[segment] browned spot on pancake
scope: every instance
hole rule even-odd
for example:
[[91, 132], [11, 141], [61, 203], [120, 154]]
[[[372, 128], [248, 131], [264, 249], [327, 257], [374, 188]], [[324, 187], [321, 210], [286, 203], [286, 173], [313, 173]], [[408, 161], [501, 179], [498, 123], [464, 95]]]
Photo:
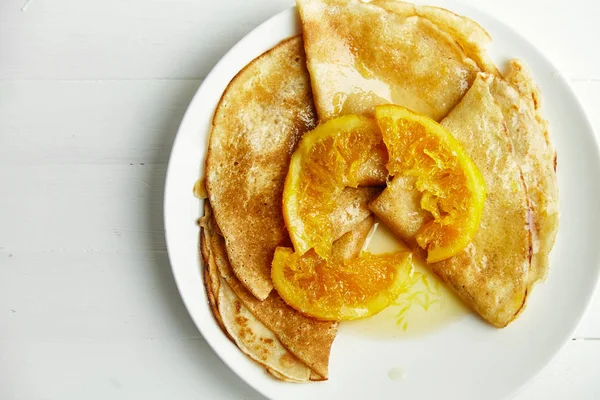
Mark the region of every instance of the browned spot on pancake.
[[260, 338], [261, 342], [262, 342], [266, 344], [273, 344], [273, 342], [274, 342], [272, 338], [266, 338], [262, 337]]
[[287, 353], [283, 355], [282, 355], [280, 359], [281, 364], [288, 367], [292, 365], [297, 361], [295, 359], [291, 354]]

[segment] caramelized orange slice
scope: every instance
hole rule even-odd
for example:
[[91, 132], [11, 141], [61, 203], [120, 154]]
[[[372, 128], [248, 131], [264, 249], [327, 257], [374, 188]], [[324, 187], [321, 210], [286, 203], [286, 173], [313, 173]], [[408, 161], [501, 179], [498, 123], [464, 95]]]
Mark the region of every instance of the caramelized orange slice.
[[430, 212], [433, 218], [418, 230], [416, 238], [418, 245], [428, 251], [427, 262], [436, 262], [450, 257], [460, 252], [470, 243], [478, 228], [486, 195], [485, 183], [481, 173], [467, 155], [458, 141], [443, 127], [432, 119], [417, 114], [403, 107], [394, 105], [384, 105], [376, 107], [375, 116], [389, 154], [389, 160], [387, 167], [391, 175], [416, 176], [416, 188], [421, 194], [421, 207]]
[[349, 115], [327, 121], [305, 135], [292, 156], [283, 194], [283, 214], [294, 248], [300, 255], [312, 248], [322, 257], [327, 258], [331, 250], [334, 229], [330, 216], [335, 208], [335, 199], [345, 187], [357, 187], [361, 185], [384, 184], [388, 173], [385, 167], [387, 155], [379, 129], [374, 119], [355, 115]]
[[411, 254], [406, 252], [378, 255], [363, 252], [359, 257], [346, 260], [336, 259], [325, 260], [312, 250], [300, 255], [289, 248], [276, 248], [272, 269], [272, 277], [273, 283], [279, 294], [290, 306], [303, 313], [318, 319], [337, 321], [365, 318], [375, 314], [392, 304], [404, 289], [404, 283], [409, 279], [412, 269]]

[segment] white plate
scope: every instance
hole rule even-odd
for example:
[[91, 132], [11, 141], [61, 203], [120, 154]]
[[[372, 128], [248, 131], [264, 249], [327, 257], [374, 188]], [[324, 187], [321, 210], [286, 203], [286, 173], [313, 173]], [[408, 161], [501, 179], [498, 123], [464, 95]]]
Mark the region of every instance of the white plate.
[[[410, 340], [373, 340], [341, 330], [332, 347], [329, 381], [323, 383], [293, 384], [277, 382], [250, 360], [227, 339], [216, 324], [209, 310], [201, 274], [201, 262], [198, 255], [198, 227], [195, 222], [201, 215], [201, 204], [192, 194], [192, 186], [202, 172], [210, 125], [214, 109], [225, 87], [238, 71], [253, 59], [286, 38], [301, 32], [295, 9], [291, 8], [275, 16], [254, 30], [229, 51], [206, 78], [190, 105], [181, 124], [170, 158], [165, 191], [165, 228], [170, 259], [179, 290], [191, 316], [206, 340], [230, 368], [257, 390], [270, 398], [301, 399], [361, 398], [450, 399], [495, 399], [511, 396], [546, 365], [572, 334], [591, 299], [599, 275], [600, 255], [599, 235], [600, 219], [600, 158], [595, 136], [576, 98], [561, 75], [533, 46], [507, 26], [484, 14], [459, 3], [444, 1], [436, 4], [472, 18], [488, 30], [494, 39], [490, 52], [498, 65], [510, 58], [521, 58], [530, 66], [543, 94], [543, 115], [549, 119], [552, 139], [558, 151], [558, 178], [560, 189], [561, 222], [556, 244], [551, 256], [551, 269], [547, 281], [535, 287], [526, 310], [512, 325], [502, 330], [490, 327], [472, 315], [433, 334]], [[401, 368], [405, 373], [404, 379], [392, 381], [387, 374], [392, 368]]]

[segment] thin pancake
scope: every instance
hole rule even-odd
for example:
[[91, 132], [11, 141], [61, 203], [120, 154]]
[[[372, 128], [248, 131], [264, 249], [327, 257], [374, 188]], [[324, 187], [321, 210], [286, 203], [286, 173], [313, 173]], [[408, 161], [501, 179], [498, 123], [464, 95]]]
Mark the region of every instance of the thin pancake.
[[299, 380], [291, 379], [270, 368], [267, 367], [266, 369], [268, 373], [277, 379], [285, 382], [298, 383], [302, 383], [307, 382], [303, 380]]
[[[218, 225], [227, 244], [227, 252], [235, 275], [256, 298], [264, 300], [272, 289], [270, 269], [275, 247], [290, 243], [281, 208], [283, 187], [290, 157], [300, 137], [315, 124], [312, 98], [301, 38], [296, 37], [283, 42], [248, 65], [228, 86], [215, 113], [206, 166], [206, 186]], [[377, 191], [372, 188], [345, 189], [337, 200], [337, 208], [331, 217], [338, 238], [370, 214], [367, 204]], [[385, 154], [375, 154], [360, 172], [366, 184], [383, 184], [385, 179], [383, 164]]]
[[283, 346], [274, 333], [258, 320], [242, 303], [226, 282], [222, 279], [218, 297], [219, 311], [226, 330], [230, 333], [238, 347], [251, 358], [288, 379], [297, 382], [305, 382], [310, 379], [311, 371], [307, 366], [296, 358]]
[[[303, 383], [305, 381], [299, 381], [291, 379], [288, 378], [283, 376], [276, 371], [267, 368], [267, 372], [277, 379], [287, 382], [299, 383]], [[324, 379], [313, 371], [311, 371], [310, 381], [323, 381]]]
[[[491, 63], [484, 56], [485, 52], [482, 48], [487, 34], [473, 24], [468, 25], [446, 13], [429, 8], [416, 8], [409, 3], [382, 1], [369, 3], [356, 0], [297, 0], [302, 23], [305, 46], [315, 102], [320, 121], [349, 113], [372, 114], [375, 105], [393, 102], [440, 121], [460, 100], [470, 86], [479, 71], [491, 69]], [[469, 30], [478, 34], [469, 36]]]
[[[461, 101], [441, 123], [462, 143], [464, 149], [483, 174], [487, 189], [487, 195], [479, 228], [473, 240], [464, 251], [446, 260], [428, 266], [467, 303], [486, 320], [497, 327], [504, 327], [513, 320], [523, 307], [528, 289], [531, 243], [531, 236], [528, 226], [529, 206], [525, 187], [519, 166], [515, 159], [502, 113], [490, 92], [489, 83], [494, 77], [481, 74]], [[432, 217], [420, 208], [418, 197], [414, 197], [415, 188], [408, 185], [392, 185], [393, 194], [387, 193], [372, 204], [372, 209], [396, 234], [405, 235], [403, 239], [414, 244], [414, 229], [411, 221], [406, 215], [413, 215], [413, 219], [426, 220]], [[410, 212], [398, 219], [388, 211], [394, 209], [395, 198], [414, 199], [411, 212], [410, 201], [405, 201], [403, 208]]]
[[370, 208], [380, 220], [408, 245], [412, 248], [416, 248], [416, 235], [418, 230], [427, 222], [432, 219], [431, 215], [423, 210], [420, 205], [421, 196], [419, 191], [415, 190], [416, 177], [406, 176], [399, 175], [393, 178], [382, 193], [370, 203]]
[[359, 255], [365, 241], [374, 226], [374, 217], [369, 216], [350, 231], [338, 239], [334, 244], [332, 251], [332, 256], [334, 260], [348, 260]]
[[526, 67], [516, 60], [509, 62], [509, 70], [506, 76], [507, 83], [500, 79], [494, 79], [491, 85], [491, 92], [501, 108], [515, 152], [515, 156], [522, 170], [532, 211], [531, 227], [533, 234], [533, 246], [532, 269], [530, 276], [530, 284], [545, 278], [548, 268], [548, 256], [553, 246], [558, 227], [558, 189], [555, 170], [556, 164], [556, 155], [548, 134], [547, 123], [540, 115], [541, 98], [538, 88]]
[[312, 371], [285, 348], [273, 333], [260, 322], [242, 303], [219, 273], [212, 248], [211, 236], [219, 236], [217, 227], [214, 221], [208, 201], [205, 205], [205, 215], [202, 220], [202, 255], [204, 262], [205, 282], [212, 313], [226, 335], [249, 357], [265, 367], [271, 374], [283, 380], [297, 382], [306, 382], [314, 375]]
[[362, 221], [368, 218], [371, 214], [368, 204], [381, 193], [381, 188], [375, 187], [353, 188], [347, 186], [336, 199], [336, 207], [329, 217], [333, 227], [333, 238], [340, 239], [345, 234], [352, 231]]
[[233, 340], [224, 325], [219, 312], [218, 311], [217, 301], [220, 283], [221, 280], [216, 265], [212, 259], [210, 240], [206, 233], [208, 228], [209, 220], [211, 217], [210, 208], [207, 203], [205, 206], [205, 215], [201, 220], [202, 232], [200, 236], [201, 244], [200, 242], [201, 255], [204, 261], [204, 282], [210, 307], [213, 315], [219, 326], [226, 335], [232, 340]]
[[283, 42], [256, 59], [243, 69], [231, 82], [224, 93], [215, 113], [206, 162], [206, 186], [216, 219], [227, 243], [227, 251], [235, 274], [251, 293], [259, 299], [265, 299], [272, 289], [270, 274], [270, 265], [275, 248], [288, 240], [281, 210], [282, 192], [290, 157], [300, 137], [315, 125], [315, 117], [308, 74], [306, 70], [302, 39], [298, 36]]
[[337, 323], [317, 321], [302, 315], [287, 305], [274, 290], [264, 301], [257, 300], [234, 275], [227, 257], [225, 242], [222, 236], [214, 234], [214, 229], [209, 228], [207, 235], [211, 245], [211, 251], [218, 269], [221, 276], [237, 296], [243, 305], [263, 324], [269, 329], [292, 354], [326, 380], [328, 376], [328, 367], [330, 348], [337, 331]]
[[486, 48], [492, 41], [491, 36], [476, 22], [470, 19], [443, 8], [431, 6], [421, 6], [396, 0], [375, 0], [371, 3], [380, 6], [385, 9], [406, 17], [417, 15], [422, 18], [426, 18], [435, 24], [441, 29], [451, 35], [460, 45], [467, 57], [473, 60], [482, 71], [488, 72], [496, 75], [500, 75], [494, 63], [487, 53]]
[[[204, 243], [210, 244], [210, 252], [202, 252], [209, 269], [218, 268], [222, 281], [219, 287], [222, 292], [224, 284], [231, 288], [236, 297], [227, 296], [230, 305], [236, 299], [252, 314], [244, 314], [244, 325], [255, 326], [260, 333], [263, 325], [274, 334], [284, 347], [304, 363], [312, 368], [310, 380], [327, 380], [329, 351], [337, 330], [337, 323], [323, 322], [305, 317], [290, 307], [274, 292], [263, 302], [258, 301], [248, 292], [234, 275], [228, 262], [223, 238], [215, 232], [217, 227], [211, 217], [210, 205], [205, 207], [205, 215], [202, 234]], [[281, 350], [277, 347], [268, 351], [260, 350], [260, 342], [258, 347], [253, 340], [246, 344], [253, 337], [239, 339], [241, 330], [235, 323], [230, 322], [231, 312], [217, 318], [225, 322], [226, 332], [235, 338], [240, 348], [253, 359], [260, 360], [266, 357], [271, 362], [265, 365], [275, 371], [271, 374], [276, 377], [285, 376], [287, 380], [299, 382], [307, 379], [302, 369], [295, 365], [288, 365], [289, 357], [269, 357], [272, 352], [278, 354]], [[368, 217], [352, 230], [341, 237], [334, 245], [334, 255], [343, 259], [356, 256], [360, 251], [368, 234], [372, 228], [374, 222], [372, 217]], [[284, 368], [273, 361], [284, 359]], [[256, 351], [263, 352], [257, 355]], [[207, 254], [211, 257], [206, 259]]]

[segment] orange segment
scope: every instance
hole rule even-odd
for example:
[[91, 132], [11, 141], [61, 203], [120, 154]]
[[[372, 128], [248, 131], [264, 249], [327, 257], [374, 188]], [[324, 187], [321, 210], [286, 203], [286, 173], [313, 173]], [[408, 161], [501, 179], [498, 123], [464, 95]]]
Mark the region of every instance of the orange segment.
[[421, 207], [430, 212], [433, 218], [419, 229], [416, 239], [419, 246], [428, 250], [427, 262], [436, 262], [450, 257], [460, 252], [470, 243], [478, 228], [486, 195], [485, 182], [480, 172], [465, 152], [459, 142], [443, 127], [432, 119], [417, 114], [403, 107], [394, 105], [384, 105], [376, 107], [375, 116], [382, 133], [389, 155], [388, 169], [391, 175], [416, 176], [416, 188], [421, 194]]
[[404, 286], [412, 271], [411, 254], [406, 252], [378, 255], [363, 253], [357, 258], [346, 260], [332, 260], [327, 261], [311, 250], [302, 255], [295, 253], [291, 248], [276, 248], [272, 269], [272, 277], [274, 285], [280, 295], [290, 306], [303, 313], [318, 319], [338, 321], [364, 318], [376, 314], [394, 302], [403, 290]]
[[327, 258], [334, 240], [332, 223], [329, 218], [335, 208], [334, 200], [345, 187], [357, 187], [364, 184], [384, 183], [387, 176], [385, 166], [387, 155], [378, 126], [373, 119], [354, 115], [349, 115], [327, 121], [305, 135], [292, 156], [283, 194], [283, 215], [296, 252], [303, 254], [313, 247], [320, 256]]

